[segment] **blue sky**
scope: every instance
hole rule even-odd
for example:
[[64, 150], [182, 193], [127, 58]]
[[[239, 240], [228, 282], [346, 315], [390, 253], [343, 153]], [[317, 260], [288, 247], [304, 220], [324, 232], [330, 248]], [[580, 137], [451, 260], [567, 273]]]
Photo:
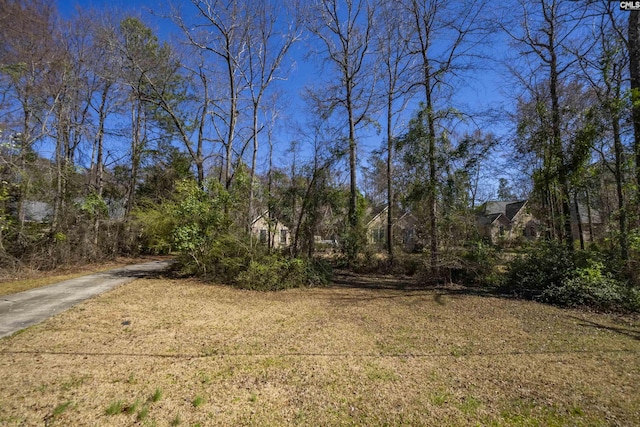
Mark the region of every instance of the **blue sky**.
[[[170, 40], [174, 34], [178, 34], [179, 30], [168, 20], [159, 17], [168, 12], [170, 3], [146, 0], [57, 0], [59, 9], [64, 17], [70, 16], [78, 4], [84, 9], [110, 10], [116, 9], [139, 17], [156, 32], [161, 40]], [[487, 63], [484, 69], [469, 76], [457, 89], [455, 94], [458, 104], [474, 110], [480, 110], [488, 108], [502, 108], [512, 101], [506, 96], [505, 78], [498, 61]], [[286, 92], [289, 108], [285, 114], [289, 119], [300, 118], [300, 113], [305, 109], [300, 93], [304, 87], [319, 79], [321, 67], [318, 61], [304, 59], [309, 48], [308, 41], [299, 44], [292, 50], [292, 58], [296, 64], [287, 81], [281, 83], [281, 89]], [[384, 132], [378, 135], [372, 128], [361, 135], [359, 146], [359, 161], [362, 165], [370, 155], [371, 151], [379, 148], [383, 144]], [[278, 131], [278, 146], [280, 154], [275, 162], [284, 166], [291, 160], [285, 151], [290, 141], [298, 136], [286, 130], [289, 128], [285, 126]], [[495, 43], [485, 48], [487, 55], [498, 60], [502, 58], [506, 48], [504, 38], [496, 38]], [[500, 135], [506, 132], [506, 123], [495, 121], [483, 124], [483, 130]], [[192, 2], [188, 0], [181, 0], [173, 3], [188, 9]], [[405, 112], [407, 122], [412, 115], [417, 105], [415, 103]], [[471, 130], [474, 125], [469, 124]]]

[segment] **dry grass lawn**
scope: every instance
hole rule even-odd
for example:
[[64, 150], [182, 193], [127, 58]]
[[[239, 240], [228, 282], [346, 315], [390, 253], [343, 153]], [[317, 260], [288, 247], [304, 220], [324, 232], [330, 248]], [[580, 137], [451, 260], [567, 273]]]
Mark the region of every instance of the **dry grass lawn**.
[[455, 289], [432, 290], [353, 287], [291, 290], [277, 293], [249, 292], [187, 280], [145, 279], [125, 285], [0, 342], [0, 425], [17, 426], [165, 426], [298, 425], [321, 426], [343, 425], [526, 426], [640, 426], [640, 318], [624, 317], [559, 309], [534, 303], [466, 294]]

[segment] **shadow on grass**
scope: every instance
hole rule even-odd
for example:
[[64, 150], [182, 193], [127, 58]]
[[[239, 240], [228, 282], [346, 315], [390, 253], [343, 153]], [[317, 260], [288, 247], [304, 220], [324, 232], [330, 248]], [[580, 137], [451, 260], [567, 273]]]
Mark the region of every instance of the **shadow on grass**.
[[578, 321], [580, 326], [588, 328], [600, 329], [609, 331], [632, 338], [633, 339], [640, 341], [640, 329], [631, 329], [604, 325], [593, 321], [578, 317], [569, 315], [568, 317]]
[[468, 286], [453, 284], [445, 284], [429, 283], [417, 277], [409, 276], [399, 276], [376, 274], [359, 274], [346, 271], [335, 272], [331, 287], [335, 288], [389, 291], [396, 291], [405, 292], [413, 294], [422, 292], [426, 294], [433, 294], [436, 303], [444, 305], [443, 296], [459, 296], [468, 295], [490, 297], [499, 297], [513, 299], [513, 296], [500, 293], [497, 288]]

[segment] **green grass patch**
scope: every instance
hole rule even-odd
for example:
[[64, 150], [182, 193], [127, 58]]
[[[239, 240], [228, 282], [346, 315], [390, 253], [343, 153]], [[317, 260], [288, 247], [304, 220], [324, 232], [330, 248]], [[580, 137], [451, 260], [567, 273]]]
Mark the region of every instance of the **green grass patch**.
[[123, 409], [124, 412], [130, 415], [135, 414], [138, 409], [140, 404], [140, 400], [138, 398], [137, 400], [130, 404], [126, 405]]
[[122, 413], [125, 403], [121, 400], [118, 400], [111, 402], [107, 408], [105, 410], [105, 415], [111, 416], [116, 415]]
[[182, 422], [180, 415], [181, 414], [176, 414], [174, 418], [171, 420], [170, 425], [173, 427], [180, 425]]
[[197, 408], [203, 405], [205, 402], [204, 398], [200, 396], [196, 396], [192, 401], [192, 404], [194, 408]]
[[140, 422], [145, 420], [148, 416], [150, 409], [148, 405], [144, 405], [138, 412], [136, 416], [136, 421]]
[[72, 404], [74, 402], [70, 401], [67, 401], [56, 406], [53, 411], [53, 416], [55, 417], [60, 415], [66, 411]]

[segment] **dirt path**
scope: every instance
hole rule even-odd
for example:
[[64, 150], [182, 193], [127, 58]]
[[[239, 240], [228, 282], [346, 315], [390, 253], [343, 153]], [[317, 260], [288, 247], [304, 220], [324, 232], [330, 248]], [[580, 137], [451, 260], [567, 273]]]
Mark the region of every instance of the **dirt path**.
[[155, 274], [165, 269], [170, 265], [171, 261], [165, 260], [132, 265], [103, 272], [93, 274], [14, 294], [0, 296], [0, 338], [10, 335], [20, 330], [38, 323], [63, 311], [87, 299], [95, 296], [138, 278], [145, 277]]

